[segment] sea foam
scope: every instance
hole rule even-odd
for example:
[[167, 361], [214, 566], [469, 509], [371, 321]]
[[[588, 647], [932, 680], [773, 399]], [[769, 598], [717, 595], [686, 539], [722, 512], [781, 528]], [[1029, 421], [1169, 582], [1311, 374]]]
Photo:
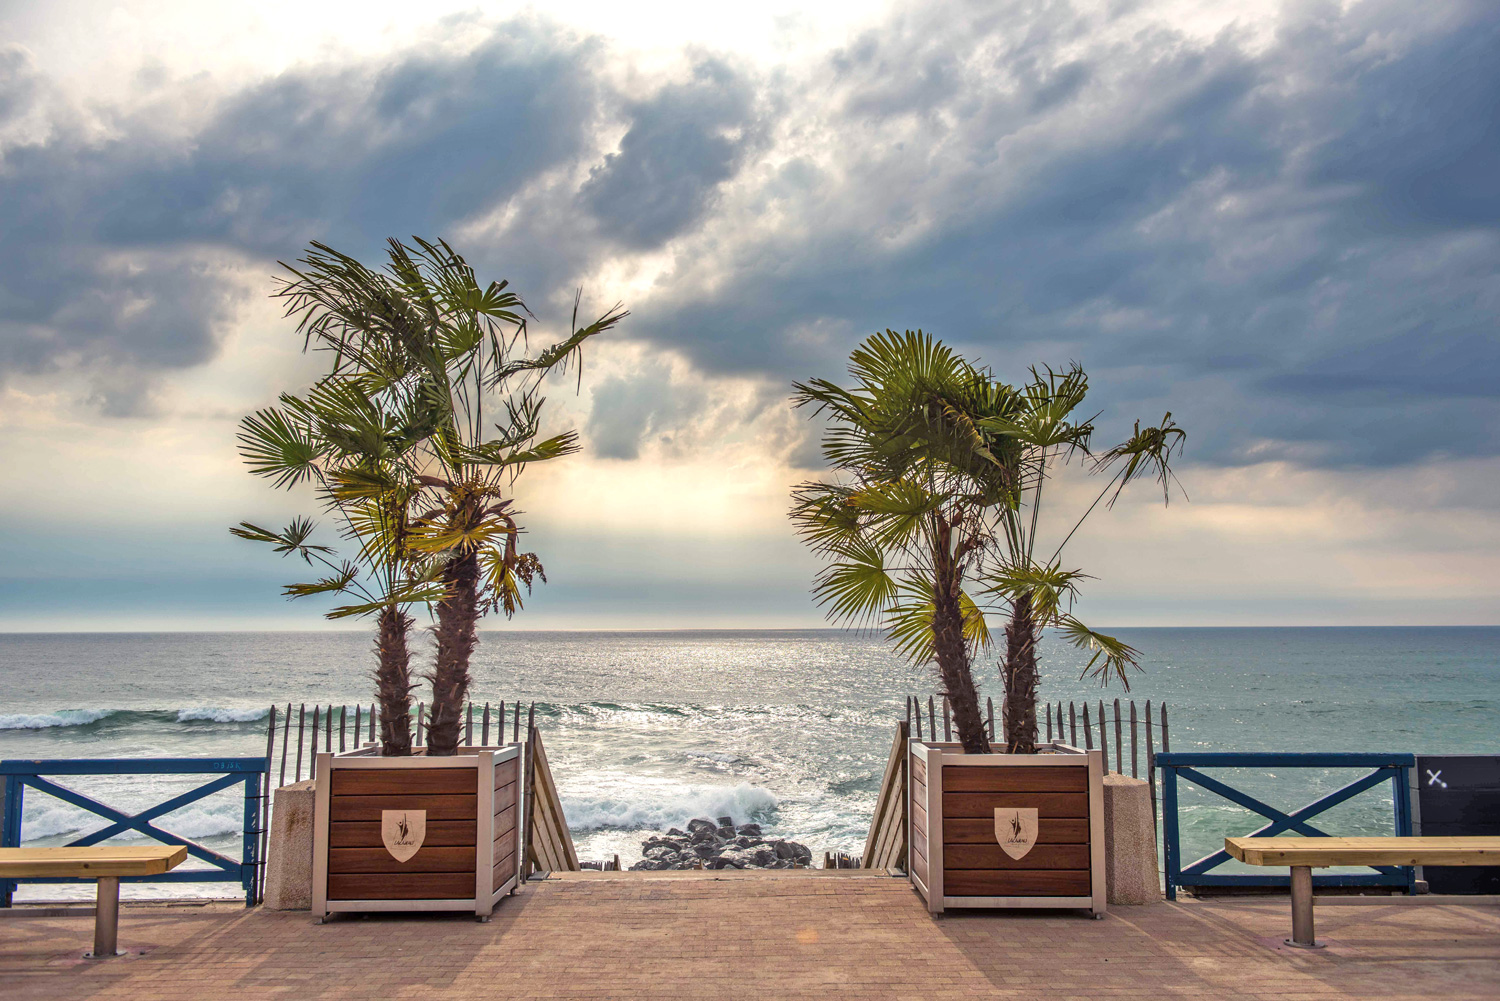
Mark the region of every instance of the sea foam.
[[200, 707], [177, 710], [177, 722], [204, 721], [227, 723], [249, 722], [265, 718], [269, 713], [269, 708], [231, 709], [212, 707]]
[[0, 730], [39, 729], [59, 727], [86, 726], [112, 715], [116, 710], [104, 709], [91, 709], [87, 710], [62, 710], [51, 713], [27, 714], [0, 714]]
[[586, 790], [563, 790], [561, 794], [564, 814], [571, 829], [576, 831], [613, 828], [630, 830], [657, 829], [684, 825], [690, 818], [732, 816], [738, 822], [764, 817], [777, 809], [779, 801], [769, 790], [746, 783], [731, 785], [684, 785], [658, 779], [621, 775]]

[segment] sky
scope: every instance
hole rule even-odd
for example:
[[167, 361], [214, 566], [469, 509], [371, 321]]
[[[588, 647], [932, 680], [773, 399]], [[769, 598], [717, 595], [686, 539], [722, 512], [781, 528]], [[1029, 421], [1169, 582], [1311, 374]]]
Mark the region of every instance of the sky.
[[[581, 381], [548, 386], [549, 424], [582, 432], [582, 454], [527, 471], [516, 497], [549, 578], [506, 629], [808, 627], [825, 621], [807, 592], [817, 566], [786, 520], [791, 485], [824, 474], [816, 425], [787, 404], [793, 380], [842, 376], [849, 350], [877, 330], [923, 328], [1015, 382], [1033, 365], [1084, 364], [1104, 444], [1169, 411], [1189, 436], [1177, 473], [1187, 493], [1167, 506], [1146, 486], [1091, 520], [1065, 558], [1091, 575], [1077, 613], [1098, 625], [1500, 624], [1500, 59], [1500, 8], [1488, 1], [1243, 2], [602, 3], [519, 4], [0, 2], [0, 630], [320, 629], [322, 607], [279, 596], [296, 567], [227, 533], [240, 520], [277, 524], [314, 507], [310, 496], [278, 494], [246, 472], [234, 446], [237, 421], [320, 372], [269, 296], [278, 267], [318, 240], [373, 262], [386, 236], [446, 238], [488, 279], [507, 278], [532, 308], [542, 340], [563, 334], [575, 290], [596, 314], [620, 301], [632, 315], [589, 349]], [[1078, 467], [1060, 478], [1050, 528], [1061, 535], [1092, 495]]]

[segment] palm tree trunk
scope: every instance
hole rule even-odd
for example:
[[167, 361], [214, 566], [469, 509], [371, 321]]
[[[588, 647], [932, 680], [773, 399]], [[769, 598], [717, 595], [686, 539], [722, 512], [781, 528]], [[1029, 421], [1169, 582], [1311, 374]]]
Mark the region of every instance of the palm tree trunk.
[[382, 755], [391, 757], [406, 756], [411, 753], [410, 693], [413, 687], [410, 679], [408, 635], [414, 620], [399, 607], [390, 605], [380, 613], [378, 621], [377, 664], [375, 679], [381, 722]]
[[1003, 669], [1004, 692], [1003, 713], [1008, 753], [1036, 754], [1037, 721], [1036, 716], [1038, 678], [1036, 648], [1038, 638], [1031, 595], [1025, 594], [1012, 603], [1010, 622], [1006, 626], [1006, 654]]
[[979, 707], [977, 689], [973, 679], [968, 650], [963, 634], [963, 618], [960, 597], [960, 574], [952, 556], [950, 527], [940, 521], [934, 563], [935, 574], [933, 628], [935, 654], [942, 683], [949, 702], [958, 736], [965, 753], [976, 754], [991, 753]]
[[434, 692], [428, 734], [428, 756], [448, 756], [457, 752], [461, 730], [461, 712], [470, 687], [469, 662], [477, 640], [479, 564], [476, 552], [466, 552], [451, 559], [444, 572], [445, 594], [438, 604], [436, 632], [437, 648], [433, 672], [429, 677]]

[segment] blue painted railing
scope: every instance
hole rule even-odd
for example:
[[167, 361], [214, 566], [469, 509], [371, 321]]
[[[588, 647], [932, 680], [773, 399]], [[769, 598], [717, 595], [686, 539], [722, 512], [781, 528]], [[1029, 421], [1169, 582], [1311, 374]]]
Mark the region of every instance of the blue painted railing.
[[[1288, 831], [1313, 837], [1330, 835], [1309, 822], [1314, 817], [1365, 792], [1390, 782], [1393, 805], [1393, 835], [1412, 836], [1409, 777], [1416, 756], [1404, 753], [1226, 753], [1164, 752], [1155, 755], [1155, 765], [1161, 769], [1166, 898], [1175, 899], [1178, 886], [1289, 886], [1289, 875], [1215, 873], [1211, 871], [1232, 858], [1221, 848], [1185, 866], [1181, 865], [1178, 796], [1178, 779], [1195, 784], [1265, 818], [1270, 822], [1251, 832], [1225, 832], [1229, 836], [1274, 836]], [[1321, 769], [1336, 768], [1368, 768], [1373, 770], [1341, 788], [1289, 814], [1202, 772], [1199, 768]], [[1397, 886], [1415, 892], [1415, 871], [1410, 867], [1379, 866], [1370, 873], [1313, 875], [1315, 886]]]
[[[67, 843], [71, 846], [91, 846], [126, 832], [135, 832], [165, 844], [187, 846], [189, 855], [209, 864], [212, 869], [178, 870], [152, 876], [124, 877], [124, 882], [238, 882], [244, 890], [247, 907], [258, 900], [258, 823], [267, 772], [267, 758], [258, 757], [235, 758], [69, 759], [0, 761], [0, 775], [6, 779], [0, 847], [20, 846], [26, 789], [33, 789], [108, 820], [107, 826]], [[199, 800], [239, 784], [245, 786], [241, 858], [237, 860], [154, 825], [153, 821]], [[60, 776], [141, 775], [217, 775], [209, 782], [136, 813], [127, 813], [51, 780]], [[0, 907], [10, 907], [17, 882], [69, 883], [81, 880], [53, 878], [0, 879]]]

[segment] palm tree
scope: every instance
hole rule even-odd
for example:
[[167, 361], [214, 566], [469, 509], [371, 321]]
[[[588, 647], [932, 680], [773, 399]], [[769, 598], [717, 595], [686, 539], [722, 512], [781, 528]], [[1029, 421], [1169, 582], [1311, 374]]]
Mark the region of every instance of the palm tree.
[[794, 406], [811, 408], [831, 421], [822, 444], [824, 457], [842, 476], [834, 482], [806, 482], [795, 488], [792, 517], [806, 543], [831, 561], [815, 582], [814, 593], [833, 619], [859, 623], [879, 622], [900, 652], [917, 663], [935, 662], [965, 752], [988, 753], [989, 747], [972, 672], [972, 656], [990, 641], [984, 615], [966, 588], [994, 540], [999, 512], [1014, 495], [1015, 446], [1002, 434], [987, 430], [984, 422], [1014, 415], [1018, 394], [923, 332], [886, 332], [870, 337], [851, 354], [849, 371], [856, 384], [849, 390], [822, 379], [795, 384]]
[[279, 533], [244, 521], [231, 531], [235, 536], [272, 545], [281, 554], [298, 556], [308, 565], [321, 566], [328, 575], [313, 582], [287, 585], [283, 592], [289, 597], [337, 594], [354, 599], [325, 613], [331, 619], [373, 615], [377, 620], [377, 663], [374, 674], [382, 724], [382, 754], [402, 756], [411, 751], [409, 634], [413, 621], [408, 608], [436, 600], [441, 594], [434, 561], [413, 550], [409, 505], [418, 490], [409, 473], [411, 451], [429, 432], [433, 415], [419, 406], [406, 406], [386, 395], [371, 395], [358, 379], [337, 373], [322, 379], [304, 395], [281, 394], [279, 406], [262, 409], [242, 420], [239, 436], [242, 454], [252, 472], [287, 490], [311, 482], [326, 509], [336, 517], [353, 559], [338, 559], [332, 547], [313, 543], [314, 521], [300, 516]]
[[449, 756], [457, 750], [479, 618], [496, 607], [511, 616], [522, 607], [522, 591], [546, 575], [538, 557], [519, 548], [520, 529], [511, 489], [526, 465], [571, 454], [580, 448], [572, 430], [541, 438], [542, 378], [581, 362], [583, 341], [613, 327], [628, 314], [617, 306], [587, 326], [578, 326], [576, 297], [571, 335], [532, 356], [528, 354], [526, 306], [504, 281], [480, 285], [471, 266], [446, 243], [416, 239], [414, 248], [391, 239], [384, 268], [378, 271], [317, 242], [279, 291], [308, 341], [335, 353], [337, 370], [356, 374], [366, 385], [436, 417], [416, 450], [414, 505], [408, 542], [414, 552], [437, 563], [442, 592], [436, 603], [436, 655], [429, 679], [433, 689], [428, 754]]
[[[1106, 683], [1115, 676], [1129, 689], [1128, 669], [1138, 667], [1138, 651], [1116, 638], [1089, 628], [1070, 612], [1084, 575], [1080, 570], [1062, 568], [1063, 549], [1102, 501], [1110, 508], [1129, 483], [1149, 474], [1162, 486], [1164, 503], [1170, 500], [1172, 454], [1182, 449], [1187, 434], [1166, 414], [1159, 426], [1142, 428], [1137, 420], [1133, 433], [1124, 441], [1096, 455], [1089, 449], [1094, 430], [1092, 419], [1074, 419], [1088, 392], [1088, 378], [1076, 363], [1064, 372], [1033, 370], [1013, 413], [980, 418], [976, 423], [984, 432], [1002, 435], [1016, 446], [1005, 453], [1013, 471], [1014, 498], [1001, 508], [1004, 545], [990, 551], [980, 575], [985, 581], [984, 594], [1003, 600], [1009, 608], [1005, 658], [1000, 668], [1004, 687], [1003, 720], [1009, 753], [1036, 753], [1037, 644], [1043, 628], [1056, 628], [1070, 642], [1092, 654], [1083, 674], [1092, 673]], [[1091, 474], [1110, 474], [1102, 489], [1047, 558], [1039, 559], [1037, 547], [1044, 488], [1057, 467], [1077, 458], [1086, 462]]]

